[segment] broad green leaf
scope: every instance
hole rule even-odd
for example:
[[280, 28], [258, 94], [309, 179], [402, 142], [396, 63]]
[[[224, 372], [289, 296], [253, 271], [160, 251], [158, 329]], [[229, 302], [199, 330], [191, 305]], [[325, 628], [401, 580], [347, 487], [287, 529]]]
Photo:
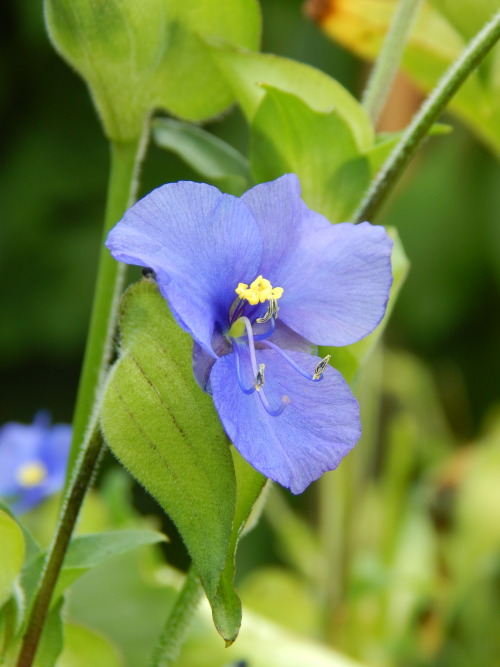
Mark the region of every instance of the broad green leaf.
[[0, 609], [9, 598], [13, 591], [14, 583], [21, 570], [24, 558], [25, 550], [25, 544], [22, 531], [20, 527], [16, 521], [4, 511], [0, 510]]
[[347, 221], [354, 211], [369, 183], [370, 173], [368, 160], [360, 153], [350, 126], [336, 110], [322, 112], [314, 110], [299, 97], [265, 85], [266, 95], [260, 105], [251, 125], [251, 165], [254, 176], [258, 182], [271, 180], [289, 171], [299, 175], [304, 200], [311, 208], [323, 214], [333, 222]]
[[178, 327], [156, 285], [148, 281], [143, 281], [130, 287], [122, 299], [120, 322], [121, 336], [120, 355], [108, 378], [101, 414], [102, 427], [107, 442], [116, 456], [156, 499], [176, 524], [183, 538], [210, 601], [214, 602], [230, 544], [236, 500], [235, 474], [228, 443], [210, 397], [198, 387], [192, 372], [192, 340]]
[[231, 92], [210, 58], [208, 48], [200, 37], [223, 40], [252, 49], [258, 47], [260, 28], [260, 16], [257, 0], [234, 0], [230, 3], [215, 3], [210, 0], [168, 0], [108, 0], [104, 2], [90, 2], [86, 0], [45, 0], [45, 16], [50, 37], [62, 57], [79, 72], [88, 85], [108, 136], [115, 141], [128, 141], [140, 137], [147, 114], [157, 108], [163, 108], [183, 118], [196, 121], [218, 114], [232, 102]]
[[350, 383], [358, 379], [358, 372], [367, 360], [381, 336], [389, 319], [391, 312], [409, 269], [410, 265], [396, 229], [391, 228], [387, 230], [394, 243], [392, 254], [392, 270], [393, 280], [388, 305], [383, 319], [375, 331], [360, 341], [349, 346], [337, 348], [331, 347], [321, 348], [321, 355], [331, 354], [331, 363], [342, 375]]
[[[456, 60], [468, 41], [475, 35], [498, 8], [498, 0], [432, 0], [423, 5], [416, 19], [403, 59], [402, 67], [418, 86], [427, 91], [431, 90], [448, 67]], [[379, 52], [391, 21], [397, 0], [328, 0], [318, 12], [310, 2], [310, 14], [328, 35], [363, 58], [374, 60]], [[496, 154], [500, 156], [500, 45], [496, 45], [478, 69], [472, 73], [451, 100], [448, 108], [465, 122]]]
[[124, 663], [113, 645], [107, 639], [87, 628], [71, 624], [64, 625], [64, 649], [58, 660], [57, 667], [122, 667]]
[[349, 126], [360, 150], [366, 150], [373, 144], [374, 134], [372, 125], [364, 109], [350, 93], [338, 82], [319, 70], [301, 63], [274, 55], [248, 52], [228, 47], [224, 48], [213, 46], [213, 56], [233, 91], [234, 95], [250, 123], [255, 115], [267, 89], [271, 87], [298, 97], [315, 111], [324, 112], [335, 110], [338, 114]]
[[153, 122], [153, 135], [157, 145], [175, 153], [196, 171], [206, 180], [222, 190], [231, 194], [240, 195], [252, 186], [248, 162], [237, 150], [227, 143], [206, 131], [194, 125], [172, 119], [158, 118]]
[[238, 542], [243, 533], [252, 527], [255, 513], [259, 510], [259, 497], [263, 491], [267, 479], [246, 462], [233, 447], [231, 451], [235, 469], [237, 485], [237, 492], [236, 507], [230, 544], [227, 558], [213, 605], [213, 620], [219, 632], [226, 640], [226, 645], [232, 644], [236, 638], [241, 622], [241, 602], [234, 589], [235, 565], [235, 556]]

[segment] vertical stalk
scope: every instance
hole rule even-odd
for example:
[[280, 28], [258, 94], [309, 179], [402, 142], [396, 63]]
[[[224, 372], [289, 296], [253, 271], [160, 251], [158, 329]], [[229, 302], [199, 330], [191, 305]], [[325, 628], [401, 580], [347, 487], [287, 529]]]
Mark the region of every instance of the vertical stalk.
[[443, 111], [452, 97], [467, 77], [481, 62], [500, 38], [500, 9], [467, 46], [459, 57], [445, 73], [416, 114], [370, 186], [353, 217], [353, 221], [373, 220], [379, 209], [423, 141], [432, 125]]
[[[72, 452], [69, 474], [69, 479], [55, 534], [47, 556], [28, 619], [18, 660], [17, 667], [30, 667], [33, 663], [59, 573], [86, 493], [89, 487], [103, 444], [99, 428], [97, 404], [100, 386], [108, 366], [119, 295], [122, 287], [124, 267], [116, 262], [102, 244], [89, 333], [74, 418]], [[136, 174], [141, 154], [141, 142], [137, 140], [129, 143], [114, 143], [111, 147], [111, 167], [103, 236], [106, 237], [109, 230], [120, 218], [130, 203], [135, 191]]]
[[125, 265], [116, 262], [105, 247], [104, 242], [110, 230], [122, 216], [135, 198], [137, 174], [142, 153], [140, 139], [126, 143], [111, 143], [111, 166], [103, 231], [92, 312], [73, 420], [73, 430], [71, 450], [68, 467], [68, 481], [84, 437], [103, 377], [106, 371], [112, 349], [112, 340], [115, 324], [118, 300], [122, 290], [125, 270]]
[[178, 595], [168, 618], [166, 626], [153, 653], [148, 667], [171, 667], [177, 658], [200, 599], [202, 591], [201, 583], [192, 565], [186, 576], [183, 586]]
[[377, 59], [372, 70], [370, 77], [362, 98], [362, 104], [375, 125], [384, 106], [395, 76], [398, 70], [408, 37], [422, 0], [399, 0], [389, 30]]

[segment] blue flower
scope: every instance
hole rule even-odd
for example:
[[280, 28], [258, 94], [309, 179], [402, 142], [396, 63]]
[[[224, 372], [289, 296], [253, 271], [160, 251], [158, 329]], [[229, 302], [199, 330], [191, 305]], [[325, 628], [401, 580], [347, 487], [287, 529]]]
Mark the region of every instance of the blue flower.
[[66, 466], [71, 440], [71, 426], [63, 424], [52, 425], [46, 412], [38, 412], [31, 426], [13, 422], [7, 423], [0, 428], [0, 496], [10, 502], [13, 512], [22, 513], [36, 506], [46, 497], [60, 490], [64, 484]]
[[321, 215], [308, 209], [300, 197], [300, 186], [296, 175], [288, 174], [274, 181], [256, 186], [237, 199], [205, 184], [182, 182], [164, 185], [137, 202], [109, 234], [107, 245], [116, 260], [151, 268], [178, 324], [194, 337], [193, 366], [197, 380], [211, 395], [227, 434], [242, 456], [260, 472], [299, 494], [324, 472], [335, 468], [360, 438], [359, 407], [345, 380], [325, 359], [318, 358], [314, 345], [345, 346], [360, 340], [376, 328], [384, 315], [392, 279], [390, 257], [392, 244], [383, 227], [348, 223], [333, 225]]

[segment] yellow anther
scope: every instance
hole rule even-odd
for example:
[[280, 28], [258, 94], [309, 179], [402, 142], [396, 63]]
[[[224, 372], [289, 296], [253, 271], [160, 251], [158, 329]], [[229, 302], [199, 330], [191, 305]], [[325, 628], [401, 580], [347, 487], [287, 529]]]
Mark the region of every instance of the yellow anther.
[[275, 301], [281, 297], [284, 290], [280, 287], [273, 288], [269, 280], [266, 279], [259, 275], [250, 285], [243, 283], [239, 283], [235, 291], [242, 300], [247, 300], [252, 305], [256, 305], [271, 300]]
[[21, 465], [17, 471], [16, 478], [20, 485], [25, 488], [31, 488], [37, 486], [47, 478], [47, 470], [45, 465], [39, 461], [33, 461]]

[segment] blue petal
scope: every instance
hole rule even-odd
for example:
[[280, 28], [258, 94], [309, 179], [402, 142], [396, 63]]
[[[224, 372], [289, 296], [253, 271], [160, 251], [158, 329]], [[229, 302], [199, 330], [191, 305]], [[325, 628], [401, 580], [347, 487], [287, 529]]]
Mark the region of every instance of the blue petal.
[[308, 209], [300, 197], [300, 185], [296, 175], [288, 174], [272, 182], [256, 186], [240, 198], [250, 209], [260, 227], [264, 243], [263, 259], [259, 272], [271, 281], [273, 285], [283, 287], [285, 292], [279, 302], [280, 310], [279, 317], [292, 329], [317, 345], [343, 346], [356, 342], [372, 332], [380, 322], [385, 312], [392, 280], [390, 255], [392, 250], [392, 242], [383, 227], [363, 223], [359, 225], [345, 223], [333, 225], [323, 216]]
[[356, 225], [345, 223], [331, 225], [320, 215], [312, 213], [310, 217], [308, 231], [303, 236], [300, 244], [293, 248], [284, 267], [282, 285], [285, 291], [280, 302], [280, 316], [287, 325], [316, 344], [339, 346], [348, 345], [361, 339], [373, 331], [380, 322], [385, 312], [392, 282], [391, 261], [392, 242], [383, 227], [373, 226], [366, 222]]
[[239, 282], [247, 282], [256, 278], [262, 251], [262, 241], [259, 229], [248, 209], [235, 197], [223, 194], [215, 187], [200, 183], [180, 182], [165, 185], [155, 190], [134, 205], [108, 235], [107, 245], [116, 260], [151, 268], [155, 271], [159, 286], [179, 324], [186, 330], [207, 350], [213, 354], [212, 337], [214, 329], [226, 326], [230, 307], [235, 298], [235, 289]]
[[277, 281], [278, 276], [283, 275], [279, 270], [280, 265], [287, 259], [290, 253], [290, 248], [296, 245], [300, 239], [304, 216], [308, 210], [301, 198], [301, 192], [299, 178], [294, 174], [287, 174], [275, 180], [260, 184], [254, 187], [241, 196], [241, 200], [250, 210], [259, 226], [263, 241], [262, 261], [258, 271], [275, 286], [282, 286]]
[[[343, 377], [334, 369], [328, 366], [321, 381], [313, 383], [295, 372], [274, 350], [258, 350], [258, 363], [265, 363], [265, 382], [263, 390], [272, 408], [278, 407], [283, 396], [290, 402], [280, 416], [272, 417], [263, 407], [258, 391], [247, 396], [238, 387], [234, 354], [229, 354], [217, 360], [212, 369], [210, 380], [215, 405], [229, 438], [245, 459], [266, 476], [291, 489], [292, 493], [300, 493], [313, 481], [329, 470], [335, 469], [360, 438], [359, 406]], [[312, 372], [320, 359], [300, 352], [288, 352], [295, 362]]]

